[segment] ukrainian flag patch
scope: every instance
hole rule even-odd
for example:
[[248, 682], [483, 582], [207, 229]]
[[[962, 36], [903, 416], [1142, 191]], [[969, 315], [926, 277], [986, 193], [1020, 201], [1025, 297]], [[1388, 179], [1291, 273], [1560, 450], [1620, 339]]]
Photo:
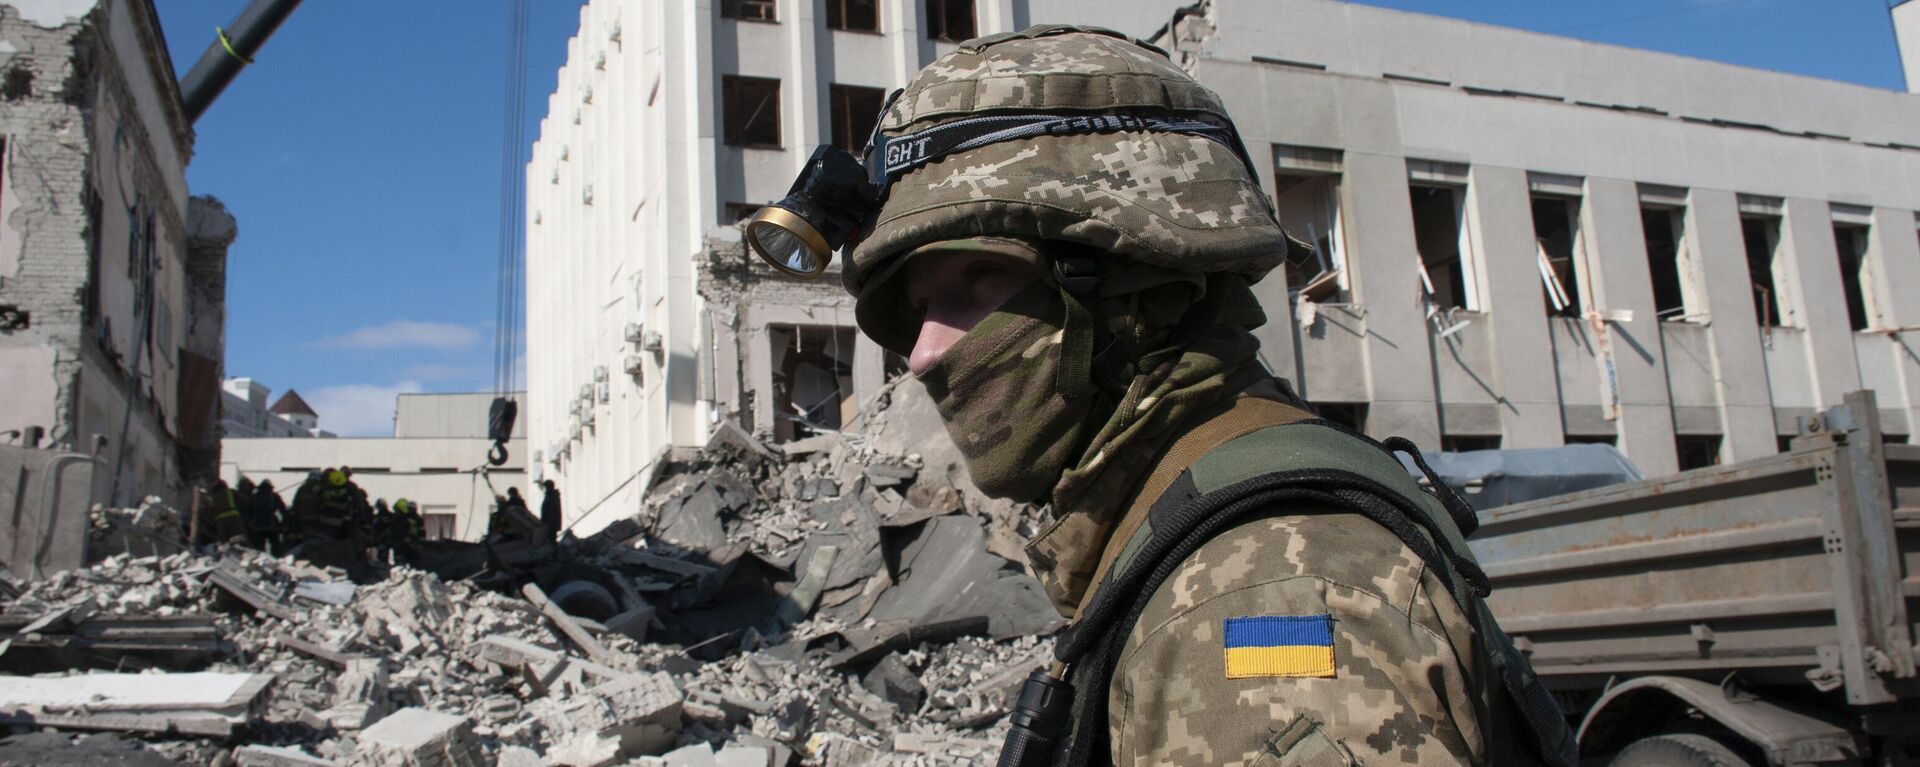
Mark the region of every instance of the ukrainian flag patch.
[[1297, 616], [1246, 616], [1225, 618], [1223, 633], [1226, 677], [1234, 679], [1264, 677], [1324, 678], [1336, 676], [1330, 614]]

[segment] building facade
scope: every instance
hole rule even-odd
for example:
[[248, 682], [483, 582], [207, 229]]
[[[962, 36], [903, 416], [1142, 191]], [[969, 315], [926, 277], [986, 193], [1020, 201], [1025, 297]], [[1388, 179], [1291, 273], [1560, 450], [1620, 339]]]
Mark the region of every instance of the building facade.
[[221, 425], [223, 438], [295, 438], [336, 436], [318, 428], [318, 415], [293, 389], [269, 404], [270, 388], [250, 378], [230, 378], [221, 383]]
[[189, 197], [185, 174], [194, 139], [150, 0], [66, 0], [0, 3], [0, 393], [0, 430], [14, 443], [86, 456], [94, 478], [90, 500], [127, 504], [146, 494], [184, 503], [189, 482], [211, 477], [217, 468], [219, 395], [224, 342], [225, 257], [237, 233], [233, 218], [211, 197]]
[[856, 331], [835, 271], [813, 286], [781, 281], [741, 259], [736, 233], [715, 231], [782, 194], [817, 143], [859, 148], [884, 95], [961, 38], [1051, 21], [1102, 25], [1155, 40], [1225, 98], [1289, 230], [1318, 244], [1321, 256], [1274, 273], [1258, 287], [1272, 321], [1260, 331], [1264, 361], [1337, 417], [1374, 434], [1405, 434], [1427, 448], [1543, 447], [1573, 441], [1613, 441], [1650, 475], [1774, 452], [1798, 420], [1859, 387], [1878, 391], [1887, 431], [1909, 436], [1920, 413], [1920, 359], [1903, 333], [1920, 323], [1920, 97], [1329, 0], [1228, 0], [1127, 4], [1048, 0], [982, 2], [750, 0], [672, 4], [595, 0], [586, 4], [527, 171], [529, 432], [536, 462], [585, 497], [571, 513], [634, 508], [642, 477], [665, 447], [702, 444], [718, 419], [732, 419], [774, 439], [833, 427], [898, 365]]
[[351, 468], [353, 479], [371, 498], [392, 502], [404, 497], [418, 506], [425, 517], [427, 538], [476, 541], [484, 536], [495, 497], [517, 487], [535, 509], [542, 496], [529, 490], [524, 422], [516, 424], [514, 439], [507, 443], [508, 460], [499, 467], [486, 466], [491, 441], [487, 439], [486, 419], [493, 394], [402, 394], [397, 397], [393, 437], [313, 439], [311, 432], [298, 436], [254, 437], [229, 436], [222, 441], [221, 476], [233, 485], [244, 477], [257, 483], [268, 479], [287, 500], [311, 472], [340, 467]]

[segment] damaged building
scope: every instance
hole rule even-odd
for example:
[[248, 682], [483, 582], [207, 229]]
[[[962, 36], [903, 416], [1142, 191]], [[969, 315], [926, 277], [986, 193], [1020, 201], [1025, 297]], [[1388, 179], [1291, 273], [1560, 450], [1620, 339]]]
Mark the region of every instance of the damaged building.
[[0, 3], [0, 237], [0, 404], [0, 498], [34, 513], [8, 544], [7, 561], [18, 569], [51, 556], [70, 567], [79, 553], [66, 550], [92, 501], [128, 503], [148, 494], [183, 503], [189, 482], [214, 475], [217, 458], [223, 351], [226, 253], [237, 233], [234, 218], [212, 197], [190, 197], [184, 172], [193, 152], [193, 131], [150, 0], [65, 0]]
[[[1153, 39], [1226, 100], [1284, 224], [1318, 250], [1256, 286], [1271, 321], [1259, 331], [1268, 368], [1295, 381], [1326, 415], [1375, 435], [1402, 434], [1429, 449], [1528, 448], [1587, 442], [1614, 443], [1650, 476], [1775, 453], [1805, 417], [1859, 388], [1876, 390], [1891, 438], [1909, 440], [1920, 422], [1920, 363], [1911, 339], [1920, 305], [1920, 96], [1330, 0], [1221, 0], [1112, 5], [1071, 0], [835, 0], [824, 5], [743, 0], [701, 6], [596, 0], [586, 3], [527, 170], [529, 439], [537, 469], [569, 489], [569, 519], [634, 506], [640, 478], [668, 446], [702, 444], [719, 422], [732, 421], [777, 441], [827, 429], [848, 400], [856, 406], [901, 366], [855, 330], [836, 264], [819, 283], [794, 283], [750, 263], [730, 225], [783, 194], [815, 145], [832, 142], [857, 152], [886, 93], [961, 39], [1047, 22], [1092, 23]], [[1911, 68], [1920, 15], [1911, 1], [1892, 10]]]

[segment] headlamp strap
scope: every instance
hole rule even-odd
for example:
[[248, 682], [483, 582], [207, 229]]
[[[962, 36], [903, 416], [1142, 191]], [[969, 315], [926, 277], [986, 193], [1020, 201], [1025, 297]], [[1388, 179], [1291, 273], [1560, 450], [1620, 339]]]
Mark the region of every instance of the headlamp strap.
[[869, 164], [875, 175], [891, 178], [950, 154], [969, 150], [991, 144], [1043, 135], [1071, 135], [1128, 131], [1178, 133], [1200, 136], [1223, 144], [1247, 161], [1233, 128], [1201, 120], [1174, 116], [1150, 116], [1115, 114], [1073, 115], [1047, 114], [1016, 114], [974, 117], [944, 124], [916, 133], [890, 137], [875, 135]]
[[1055, 390], [1071, 401], [1088, 395], [1093, 391], [1092, 370], [1093, 347], [1095, 342], [1095, 321], [1087, 305], [1095, 299], [1098, 279], [1096, 259], [1082, 256], [1058, 256], [1053, 259], [1053, 270], [1067, 311], [1063, 322], [1060, 363], [1056, 372]]

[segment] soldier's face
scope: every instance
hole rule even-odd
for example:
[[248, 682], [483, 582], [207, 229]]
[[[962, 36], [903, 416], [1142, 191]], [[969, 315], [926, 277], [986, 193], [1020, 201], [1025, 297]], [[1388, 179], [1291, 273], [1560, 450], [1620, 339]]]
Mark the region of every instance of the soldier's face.
[[904, 289], [908, 306], [920, 319], [919, 333], [909, 358], [909, 368], [913, 374], [920, 375], [934, 364], [956, 342], [978, 323], [1038, 277], [1037, 271], [1025, 261], [999, 254], [955, 250], [923, 254], [915, 258], [905, 266]]

